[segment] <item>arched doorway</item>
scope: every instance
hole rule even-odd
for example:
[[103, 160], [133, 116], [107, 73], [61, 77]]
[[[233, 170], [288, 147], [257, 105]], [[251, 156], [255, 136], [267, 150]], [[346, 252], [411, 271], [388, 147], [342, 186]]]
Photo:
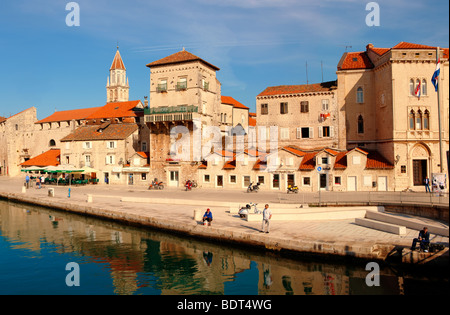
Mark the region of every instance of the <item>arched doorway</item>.
[[424, 185], [424, 180], [429, 174], [429, 170], [430, 150], [426, 145], [422, 144], [418, 144], [413, 147], [411, 157], [412, 155], [412, 180], [414, 186], [419, 186]]

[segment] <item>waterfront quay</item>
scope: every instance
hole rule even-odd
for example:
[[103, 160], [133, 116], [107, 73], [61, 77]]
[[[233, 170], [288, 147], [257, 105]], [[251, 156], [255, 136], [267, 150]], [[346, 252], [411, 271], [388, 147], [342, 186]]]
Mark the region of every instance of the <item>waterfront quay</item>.
[[[189, 191], [179, 188], [169, 188], [151, 191], [145, 188], [123, 185], [111, 185], [65, 186], [47, 185], [38, 190], [35, 186], [24, 190], [23, 178], [10, 178], [2, 177], [0, 181], [0, 198], [43, 206], [51, 208], [130, 224], [150, 227], [191, 237], [196, 237], [216, 242], [247, 246], [281, 254], [317, 256], [328, 259], [359, 259], [373, 261], [430, 266], [448, 266], [448, 195], [439, 196], [422, 193], [395, 194], [391, 193], [379, 193], [370, 195], [354, 193], [345, 198], [343, 193], [300, 194], [290, 195], [283, 193], [263, 192], [250, 194], [243, 191], [196, 189]], [[376, 225], [371, 227], [358, 224], [355, 218], [348, 214], [350, 210], [361, 211], [378, 212], [415, 223], [418, 228], [405, 228], [403, 233], [395, 233], [382, 230]], [[260, 210], [268, 203], [274, 215], [270, 225], [270, 233], [260, 233], [262, 215], [252, 215], [246, 220], [237, 215], [238, 205], [245, 205], [251, 203], [257, 203]], [[444, 245], [446, 249], [436, 252], [424, 253], [410, 250], [411, 243], [423, 226], [429, 227], [431, 234], [431, 242]], [[201, 224], [201, 217], [208, 207], [212, 210], [214, 220], [211, 226]], [[291, 220], [287, 214], [289, 208], [297, 207], [295, 216]]]

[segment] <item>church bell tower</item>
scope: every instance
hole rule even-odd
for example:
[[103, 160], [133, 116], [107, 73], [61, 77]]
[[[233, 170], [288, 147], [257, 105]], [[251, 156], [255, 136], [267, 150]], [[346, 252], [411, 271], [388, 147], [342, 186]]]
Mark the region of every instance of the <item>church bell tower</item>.
[[107, 80], [107, 103], [116, 102], [125, 102], [129, 101], [129, 86], [128, 79], [126, 75], [126, 69], [119, 51], [119, 47], [117, 47], [116, 53], [110, 69], [110, 75]]

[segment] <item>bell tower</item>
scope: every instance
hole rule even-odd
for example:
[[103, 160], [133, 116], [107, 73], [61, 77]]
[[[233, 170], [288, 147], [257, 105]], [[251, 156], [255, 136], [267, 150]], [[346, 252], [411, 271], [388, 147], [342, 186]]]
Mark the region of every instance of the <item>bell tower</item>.
[[116, 53], [110, 69], [110, 75], [107, 80], [107, 87], [106, 85], [107, 93], [107, 103], [116, 102], [125, 102], [129, 101], [129, 84], [128, 79], [126, 75], [126, 69], [119, 51], [119, 47], [117, 47]]

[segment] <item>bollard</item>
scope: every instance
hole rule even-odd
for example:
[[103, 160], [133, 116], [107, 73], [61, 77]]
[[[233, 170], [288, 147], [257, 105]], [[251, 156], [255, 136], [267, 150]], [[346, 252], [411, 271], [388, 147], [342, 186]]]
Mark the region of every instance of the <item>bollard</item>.
[[202, 215], [200, 210], [196, 209], [194, 211], [194, 220], [197, 221], [201, 221], [202, 219]]
[[27, 186], [22, 186], [22, 193], [26, 193], [27, 188], [25, 187]]
[[87, 201], [88, 203], [92, 203], [93, 202], [93, 198], [92, 195], [88, 194], [87, 197]]
[[54, 188], [49, 188], [48, 191], [48, 196], [50, 197], [54, 197]]

